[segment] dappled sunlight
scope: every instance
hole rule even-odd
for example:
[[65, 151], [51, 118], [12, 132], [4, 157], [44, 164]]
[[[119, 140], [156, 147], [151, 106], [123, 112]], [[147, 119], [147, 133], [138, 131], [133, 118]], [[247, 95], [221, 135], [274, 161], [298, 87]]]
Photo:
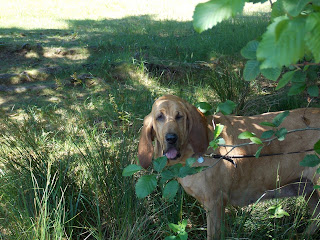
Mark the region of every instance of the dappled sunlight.
[[48, 101], [52, 103], [60, 103], [61, 101], [61, 99], [55, 96], [53, 96], [49, 98], [48, 97]]
[[30, 52], [26, 54], [25, 57], [28, 58], [39, 58], [40, 57], [38, 53], [36, 52]]
[[76, 48], [74, 47], [70, 49], [63, 47], [54, 48], [50, 47], [44, 47], [44, 52], [43, 56], [47, 58], [53, 58], [51, 59], [58, 58], [65, 58], [71, 60], [85, 60], [89, 58], [90, 56], [88, 49], [84, 48], [79, 48], [81, 47]]
[[0, 96], [0, 105], [4, 104], [6, 102], [6, 98]]

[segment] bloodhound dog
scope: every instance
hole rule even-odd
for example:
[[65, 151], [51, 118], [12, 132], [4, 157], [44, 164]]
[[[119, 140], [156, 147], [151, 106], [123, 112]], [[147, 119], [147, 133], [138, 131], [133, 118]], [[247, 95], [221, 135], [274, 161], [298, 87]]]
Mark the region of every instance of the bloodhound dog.
[[[258, 136], [271, 128], [258, 125], [262, 122], [271, 122], [279, 112], [272, 112], [254, 116], [225, 116], [221, 114], [206, 117], [195, 107], [177, 96], [166, 95], [157, 99], [154, 103], [150, 114], [145, 117], [138, 149], [138, 156], [140, 164], [146, 169], [151, 165], [153, 157], [166, 156], [168, 160], [168, 164], [185, 163], [186, 159], [195, 157], [205, 161], [195, 162], [194, 166], [212, 166], [196, 174], [187, 176], [178, 180], [186, 192], [198, 200], [206, 208], [207, 220], [207, 239], [219, 238], [221, 233], [221, 225], [226, 204], [230, 204], [238, 206], [243, 206], [253, 203], [263, 196], [263, 200], [278, 197], [287, 197], [301, 195], [306, 197], [313, 219], [317, 218], [320, 211], [318, 207], [319, 192], [313, 189], [313, 185], [318, 183], [319, 175], [316, 171], [317, 167], [303, 167], [298, 164], [306, 154], [313, 154], [313, 146], [320, 138], [320, 121], [320, 109], [311, 108], [292, 110], [281, 126], [289, 131], [284, 141], [273, 140], [263, 148], [259, 158], [253, 157], [259, 146], [254, 144], [235, 148], [230, 152], [232, 145], [238, 145], [247, 141], [238, 139], [238, 135], [245, 131], [253, 132]], [[213, 137], [214, 126], [219, 123], [225, 126], [221, 135], [225, 141], [225, 146], [214, 151], [208, 147]], [[320, 218], [312, 222], [306, 231], [311, 234], [316, 230]], [[235, 164], [225, 160], [221, 157], [217, 158], [209, 157], [215, 155], [232, 158]], [[304, 131], [290, 131], [294, 129], [309, 129]]]

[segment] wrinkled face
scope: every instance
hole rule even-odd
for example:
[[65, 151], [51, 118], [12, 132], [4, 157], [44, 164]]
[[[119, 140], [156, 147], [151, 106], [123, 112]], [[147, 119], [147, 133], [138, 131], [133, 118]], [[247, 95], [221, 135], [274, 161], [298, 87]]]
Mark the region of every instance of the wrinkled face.
[[187, 140], [188, 132], [188, 121], [185, 107], [183, 103], [166, 99], [162, 100], [159, 100], [154, 104], [152, 109], [153, 123], [154, 130], [156, 134], [156, 137], [160, 144], [164, 155], [170, 160], [175, 160], [181, 156], [181, 150], [185, 145]]

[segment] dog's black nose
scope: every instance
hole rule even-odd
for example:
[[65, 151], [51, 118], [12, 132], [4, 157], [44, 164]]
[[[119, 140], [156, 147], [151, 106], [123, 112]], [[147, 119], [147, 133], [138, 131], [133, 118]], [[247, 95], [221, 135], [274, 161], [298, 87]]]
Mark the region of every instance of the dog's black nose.
[[176, 143], [176, 142], [178, 138], [179, 137], [175, 134], [173, 133], [169, 133], [167, 134], [166, 134], [165, 138], [168, 143], [172, 144]]

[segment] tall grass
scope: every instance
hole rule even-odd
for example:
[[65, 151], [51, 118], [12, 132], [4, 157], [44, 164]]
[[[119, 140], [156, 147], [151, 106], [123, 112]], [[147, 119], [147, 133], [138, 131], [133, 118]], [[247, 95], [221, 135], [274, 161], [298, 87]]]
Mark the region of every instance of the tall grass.
[[[23, 121], [3, 118], [1, 129], [0, 161], [2, 171], [0, 185], [1, 200], [0, 211], [0, 232], [5, 239], [148, 239], [162, 239], [169, 234], [168, 223], [188, 219], [189, 223], [188, 228], [190, 239], [204, 239], [206, 234], [205, 227], [205, 212], [194, 199], [181, 192], [172, 204], [166, 203], [161, 197], [161, 193], [154, 193], [148, 199], [138, 200], [135, 196], [134, 187], [135, 179], [122, 177], [122, 168], [136, 160], [136, 149], [139, 131], [142, 123], [142, 116], [149, 111], [153, 100], [147, 92], [132, 93], [132, 89], [125, 90], [126, 95], [116, 95], [117, 88], [104, 92], [91, 92], [85, 87], [74, 88], [69, 99], [78, 91], [87, 95], [76, 102], [64, 103], [64, 106], [50, 105], [41, 108], [35, 107], [26, 108]], [[228, 208], [225, 225], [225, 236], [240, 238], [264, 239], [268, 238], [283, 239], [301, 234], [306, 225], [306, 206], [302, 200], [285, 201], [282, 206], [290, 206], [287, 210], [291, 217], [282, 219], [270, 219], [267, 209], [272, 203], [242, 208]]]
[[[105, 95], [109, 102], [101, 101], [101, 96], [93, 95], [87, 98], [83, 104], [90, 105], [90, 110], [78, 108], [66, 110], [63, 114], [63, 119], [58, 119], [57, 112], [49, 108], [28, 108], [24, 120], [17, 122], [7, 118], [1, 128], [1, 139], [0, 160], [4, 174], [1, 177], [0, 185], [1, 199], [1, 224], [4, 237], [10, 239], [135, 239], [158, 239], [162, 236], [170, 215], [174, 215], [174, 207], [164, 204], [159, 195], [154, 195], [152, 199], [142, 201], [135, 198], [133, 178], [122, 178], [122, 169], [127, 165], [135, 161], [135, 144], [141, 121], [132, 124], [130, 114], [125, 112], [122, 106], [118, 106], [120, 96], [114, 97], [110, 93], [109, 97]], [[93, 119], [95, 115], [99, 119]]]

